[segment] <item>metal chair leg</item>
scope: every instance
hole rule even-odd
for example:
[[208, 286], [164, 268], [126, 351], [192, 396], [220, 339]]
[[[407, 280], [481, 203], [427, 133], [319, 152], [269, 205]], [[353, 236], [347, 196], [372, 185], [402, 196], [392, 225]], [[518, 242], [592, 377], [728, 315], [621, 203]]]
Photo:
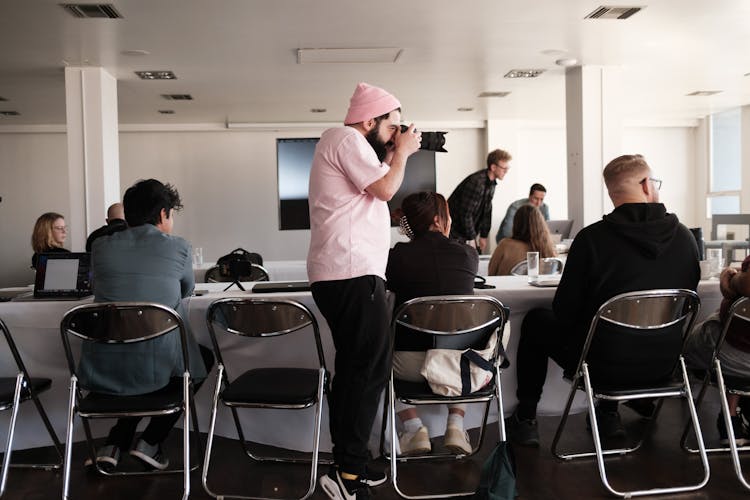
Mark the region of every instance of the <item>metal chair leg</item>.
[[11, 460], [13, 439], [17, 417], [21, 391], [24, 379], [23, 373], [18, 373], [16, 379], [11, 416], [6, 443], [5, 452], [2, 468], [2, 476], [0, 480], [0, 497], [4, 494]]
[[70, 472], [72, 453], [73, 429], [75, 410], [75, 396], [77, 389], [77, 379], [74, 374], [71, 378], [71, 382], [69, 390], [68, 417], [67, 415], [66, 433], [65, 452], [63, 466], [63, 485], [62, 500], [69, 500], [69, 494]]
[[715, 369], [720, 397], [721, 408], [729, 440], [729, 449], [733, 464], [736, 476], [745, 489], [750, 489], [750, 485], [745, 478], [740, 461], [739, 454], [740, 447], [738, 447], [734, 438], [734, 428], [731, 419], [726, 393], [726, 387], [718, 357], [715, 361]]

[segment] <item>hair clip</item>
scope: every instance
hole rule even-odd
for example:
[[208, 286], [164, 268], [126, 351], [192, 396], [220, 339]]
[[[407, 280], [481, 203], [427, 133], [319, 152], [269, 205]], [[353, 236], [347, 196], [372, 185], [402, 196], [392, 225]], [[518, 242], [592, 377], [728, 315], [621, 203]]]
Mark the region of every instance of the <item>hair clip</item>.
[[415, 238], [412, 230], [405, 215], [402, 215], [399, 220], [400, 232], [405, 235], [411, 240]]

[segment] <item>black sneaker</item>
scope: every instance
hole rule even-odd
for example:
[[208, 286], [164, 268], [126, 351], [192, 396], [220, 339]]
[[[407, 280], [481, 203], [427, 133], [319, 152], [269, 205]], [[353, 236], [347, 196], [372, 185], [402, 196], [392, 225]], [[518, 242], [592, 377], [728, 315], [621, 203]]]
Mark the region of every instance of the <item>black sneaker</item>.
[[328, 474], [320, 478], [320, 485], [327, 496], [333, 500], [365, 500], [370, 498], [369, 490], [369, 486], [366, 482], [365, 478], [361, 476], [353, 480], [342, 479], [337, 468], [332, 467]]
[[510, 439], [514, 442], [522, 446], [535, 447], [539, 447], [539, 440], [538, 425], [536, 419], [520, 419], [515, 411], [510, 417], [506, 419], [506, 431]]
[[[597, 408], [596, 413], [597, 422], [600, 438], [621, 438], [626, 436], [626, 432], [624, 427], [621, 422], [620, 416], [618, 410], [610, 410], [604, 411]], [[589, 415], [586, 416], [587, 427], [590, 431], [591, 425]]]
[[[105, 445], [98, 450], [96, 460], [97, 467], [103, 471], [109, 473], [113, 472], [119, 463], [121, 453], [119, 448], [113, 445]], [[85, 468], [93, 468], [93, 463], [91, 459], [87, 458], [84, 463]]]
[[365, 484], [366, 484], [370, 487], [375, 487], [385, 483], [388, 478], [387, 474], [385, 472], [373, 470], [366, 468], [365, 473], [361, 476]]
[[169, 459], [165, 457], [162, 449], [161, 444], [152, 445], [141, 439], [139, 439], [134, 448], [128, 453], [132, 456], [140, 460], [147, 468], [152, 469], [163, 470], [167, 468], [169, 464]]
[[[732, 426], [735, 439], [737, 446], [743, 446], [750, 443], [750, 439], [748, 439], [746, 430], [743, 422], [741, 416], [738, 415], [734, 416], [730, 416]], [[728, 433], [726, 428], [723, 414], [720, 412], [717, 419], [717, 425], [719, 436], [719, 442], [723, 445], [729, 445]]]

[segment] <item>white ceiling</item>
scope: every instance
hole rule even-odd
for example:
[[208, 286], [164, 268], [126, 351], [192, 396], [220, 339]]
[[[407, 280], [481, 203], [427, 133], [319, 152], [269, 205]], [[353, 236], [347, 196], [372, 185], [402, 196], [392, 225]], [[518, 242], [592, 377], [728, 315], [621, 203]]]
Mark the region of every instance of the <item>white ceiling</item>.
[[[384, 87], [401, 99], [406, 121], [455, 121], [495, 119], [559, 120], [564, 118], [564, 71], [554, 60], [571, 56], [585, 65], [614, 65], [622, 68], [625, 119], [631, 121], [688, 120], [750, 102], [750, 34], [750, 0], [648, 0], [627, 4], [647, 7], [627, 20], [583, 20], [584, 16], [603, 3], [586, 0], [380, 0], [111, 0], [124, 20], [75, 19], [58, 5], [59, 0], [3, 0], [0, 4], [0, 97], [0, 110], [17, 110], [22, 116], [0, 118], [0, 125], [65, 123], [64, 64], [102, 66], [118, 79], [120, 123], [341, 122], [356, 82], [364, 81]], [[297, 64], [296, 49], [393, 47], [404, 49], [396, 63]], [[171, 69], [178, 77], [173, 81], [140, 81], [133, 71]], [[536, 79], [510, 80], [502, 76], [512, 68], [543, 68], [547, 71]], [[159, 96], [164, 93], [190, 93], [195, 101], [169, 102]], [[507, 98], [478, 99], [482, 91], [511, 91]], [[695, 90], [723, 90], [713, 97], [685, 97]], [[149, 56], [122, 55], [127, 50], [148, 50]], [[159, 115], [158, 109], [175, 109], [175, 115]], [[327, 108], [327, 113], [312, 114], [311, 108]], [[473, 107], [473, 112], [458, 112], [459, 107]]]

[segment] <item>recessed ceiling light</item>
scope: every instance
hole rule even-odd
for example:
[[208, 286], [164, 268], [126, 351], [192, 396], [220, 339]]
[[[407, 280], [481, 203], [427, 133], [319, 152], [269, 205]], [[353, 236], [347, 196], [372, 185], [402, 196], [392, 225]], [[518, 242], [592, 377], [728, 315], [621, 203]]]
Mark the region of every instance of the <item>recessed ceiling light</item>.
[[135, 71], [135, 74], [140, 78], [146, 80], [171, 80], [176, 79], [175, 75], [172, 71], [168, 70], [151, 70], [147, 71]]
[[710, 96], [718, 94], [722, 92], [721, 90], [705, 90], [703, 91], [695, 91], [688, 94], [685, 95], [687, 96]]
[[395, 63], [401, 54], [403, 49], [399, 48], [305, 48], [297, 50], [297, 64], [322, 63]]
[[3, 116], [20, 116], [20, 113], [16, 111], [0, 111], [0, 117]]
[[150, 55], [150, 52], [146, 50], [136, 49], [132, 49], [134, 50], [125, 50], [121, 51], [121, 54], [127, 56], [141, 56]]
[[474, 110], [474, 108], [472, 107], [461, 107], [457, 108], [457, 111], [462, 112], [470, 112]]
[[541, 51], [541, 54], [549, 56], [561, 56], [568, 53], [567, 52], [566, 50], [558, 49], [546, 49]]
[[562, 67], [570, 67], [574, 66], [578, 63], [577, 59], [573, 58], [562, 58], [557, 60], [556, 59], [555, 64]]
[[166, 100], [179, 101], [193, 100], [193, 99], [192, 95], [188, 94], [163, 94], [160, 96]]
[[162, 114], [167, 115], [175, 114], [175, 111], [173, 110], [163, 109], [165, 110], [158, 110], [158, 113]]
[[483, 98], [502, 98], [507, 96], [512, 92], [508, 91], [484, 91], [479, 94], [478, 97]]
[[325, 108], [311, 108], [310, 111], [312, 113], [324, 113], [328, 110]]
[[504, 75], [504, 78], [533, 78], [537, 77], [545, 71], [544, 69], [513, 69]]

